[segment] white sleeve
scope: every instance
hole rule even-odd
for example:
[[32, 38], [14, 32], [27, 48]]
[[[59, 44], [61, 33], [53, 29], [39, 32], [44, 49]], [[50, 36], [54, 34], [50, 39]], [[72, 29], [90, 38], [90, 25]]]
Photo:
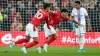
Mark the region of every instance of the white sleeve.
[[86, 16], [88, 16], [88, 13], [86, 9], [84, 9], [85, 15]]
[[74, 10], [73, 8], [71, 15], [72, 16], [74, 16]]

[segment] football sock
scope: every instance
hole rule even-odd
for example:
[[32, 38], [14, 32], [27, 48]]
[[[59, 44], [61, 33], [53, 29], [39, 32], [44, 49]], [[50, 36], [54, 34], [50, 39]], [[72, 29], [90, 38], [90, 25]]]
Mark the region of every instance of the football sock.
[[16, 40], [15, 44], [20, 44], [28, 41], [25, 39], [21, 39], [17, 41]]
[[81, 35], [79, 38], [80, 49], [81, 49], [85, 46], [84, 45], [85, 40], [84, 35]]
[[27, 49], [34, 46], [34, 45], [38, 44], [38, 42], [34, 41], [30, 43], [26, 43], [25, 48]]

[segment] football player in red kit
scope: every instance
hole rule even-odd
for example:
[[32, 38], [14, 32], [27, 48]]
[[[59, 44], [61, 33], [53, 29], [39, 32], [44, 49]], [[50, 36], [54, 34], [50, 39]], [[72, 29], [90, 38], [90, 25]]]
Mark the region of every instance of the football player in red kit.
[[[30, 48], [36, 45], [37, 43], [38, 45], [38, 33], [37, 29], [38, 27], [41, 23], [41, 21], [42, 23], [45, 19], [48, 25], [48, 18], [50, 10], [50, 4], [46, 3], [43, 5], [43, 8], [39, 9], [35, 15], [31, 20], [31, 22], [26, 25], [26, 38], [25, 39], [21, 39], [15, 42], [10, 42], [9, 49], [10, 51], [11, 49], [15, 44], [19, 44], [26, 43], [25, 46], [20, 50], [24, 53], [27, 53], [26, 49]], [[33, 41], [29, 43], [28, 43], [31, 37], [32, 38], [35, 40]], [[49, 26], [48, 27], [49, 29]]]
[[41, 48], [43, 48], [46, 53], [47, 51], [48, 45], [57, 39], [57, 37], [58, 37], [54, 28], [54, 26], [58, 24], [60, 22], [64, 20], [69, 20], [79, 25], [81, 25], [76, 21], [74, 20], [69, 18], [67, 14], [68, 14], [68, 10], [67, 9], [63, 9], [59, 12], [60, 11], [56, 12], [52, 11], [50, 12], [50, 16], [49, 23], [50, 29], [48, 29], [47, 24], [44, 24], [44, 30], [46, 39], [45, 43], [36, 49], [37, 52], [40, 53], [41, 53]]

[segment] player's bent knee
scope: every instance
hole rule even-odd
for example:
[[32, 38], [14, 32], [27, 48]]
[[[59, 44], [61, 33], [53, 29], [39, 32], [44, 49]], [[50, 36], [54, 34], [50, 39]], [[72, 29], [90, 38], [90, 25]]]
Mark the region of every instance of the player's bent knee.
[[59, 37], [55, 34], [51, 35], [55, 38], [53, 39], [57, 39]]
[[49, 40], [50, 38], [51, 37], [46, 37], [46, 40]]
[[29, 36], [26, 36], [26, 40], [27, 42], [31, 39], [30, 38]]
[[38, 44], [39, 42], [40, 41], [34, 40], [34, 42]]
[[36, 38], [33, 38], [35, 42], [37, 42], [38, 44], [39, 40], [38, 42], [38, 37], [34, 37]]
[[40, 42], [37, 41], [33, 41], [37, 44]]

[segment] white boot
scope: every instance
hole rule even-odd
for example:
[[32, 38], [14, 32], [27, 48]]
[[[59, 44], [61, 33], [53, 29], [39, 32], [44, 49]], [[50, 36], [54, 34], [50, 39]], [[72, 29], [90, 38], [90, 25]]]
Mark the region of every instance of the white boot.
[[41, 53], [41, 47], [39, 47], [35, 50], [39, 53]]
[[44, 44], [43, 47], [44, 51], [47, 52], [48, 46], [48, 44]]
[[27, 52], [25, 47], [21, 48], [21, 51], [26, 54]]

